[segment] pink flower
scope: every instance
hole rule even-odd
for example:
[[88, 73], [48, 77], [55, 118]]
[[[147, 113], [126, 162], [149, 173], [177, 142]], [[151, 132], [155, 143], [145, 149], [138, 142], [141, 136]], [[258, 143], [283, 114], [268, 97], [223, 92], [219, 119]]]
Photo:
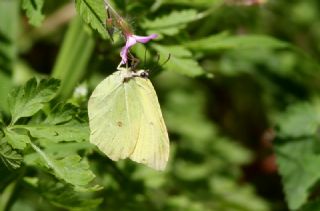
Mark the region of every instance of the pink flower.
[[126, 43], [124, 47], [122, 49], [120, 53], [122, 60], [120, 64], [126, 64], [128, 60], [128, 53], [131, 47], [137, 43], [146, 43], [153, 39], [157, 38], [158, 35], [156, 34], [152, 34], [148, 36], [140, 36], [132, 34], [127, 34], [126, 37]]

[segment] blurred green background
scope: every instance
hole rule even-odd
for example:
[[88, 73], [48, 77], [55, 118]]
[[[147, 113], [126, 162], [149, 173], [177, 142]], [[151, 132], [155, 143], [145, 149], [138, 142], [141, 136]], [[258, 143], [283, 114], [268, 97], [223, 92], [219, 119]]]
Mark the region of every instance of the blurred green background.
[[[56, 178], [47, 170], [25, 162], [23, 170], [12, 170], [1, 164], [0, 178], [1, 203], [7, 202], [0, 209], [16, 211], [47, 210], [132, 210], [251, 211], [320, 210], [320, 206], [307, 204], [318, 200], [319, 190], [317, 182], [319, 178], [318, 152], [313, 151], [318, 147], [320, 119], [319, 93], [320, 89], [320, 0], [269, 0], [265, 2], [254, 1], [182, 0], [147, 0], [135, 1], [118, 0], [112, 2], [119, 13], [126, 17], [140, 36], [155, 32], [161, 37], [147, 45], [147, 58], [144, 62], [145, 46], [136, 46], [132, 51], [141, 59], [140, 68], [150, 68], [151, 80], [155, 86], [170, 136], [171, 146], [170, 160], [166, 172], [157, 172], [128, 160], [115, 163], [86, 143], [78, 149], [78, 154], [89, 163], [90, 168], [96, 176], [94, 182], [103, 188], [93, 192], [79, 193]], [[13, 86], [24, 84], [30, 77], [51, 76], [62, 80], [58, 101], [73, 103], [79, 107], [86, 122], [86, 104], [89, 95], [96, 85], [108, 75], [115, 71], [120, 60], [119, 53], [124, 40], [115, 32], [115, 42], [105, 39], [83, 22], [76, 10], [73, 2], [64, 0], [57, 1], [45, 0], [42, 11], [45, 16], [28, 20], [19, 0], [0, 0], [0, 107], [5, 118], [10, 115], [6, 97]], [[301, 142], [299, 146], [290, 145], [291, 141], [303, 137], [315, 137], [315, 144], [306, 149], [309, 142]], [[286, 158], [291, 156], [302, 161], [302, 167], [295, 169]], [[166, 59], [170, 52], [172, 58], [164, 66], [157, 64], [157, 54], [160, 54], [160, 63]], [[75, 92], [75, 87], [81, 87], [89, 93]], [[312, 170], [305, 172], [303, 166], [308, 166], [313, 163]], [[280, 166], [281, 180], [276, 161]], [[26, 157], [30, 152], [24, 151]]]

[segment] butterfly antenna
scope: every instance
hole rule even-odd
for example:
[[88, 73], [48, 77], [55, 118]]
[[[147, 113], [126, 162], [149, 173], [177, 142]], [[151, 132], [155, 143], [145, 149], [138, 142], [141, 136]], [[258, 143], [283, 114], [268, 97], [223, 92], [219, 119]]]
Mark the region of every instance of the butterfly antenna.
[[147, 48], [145, 48], [144, 57], [144, 61], [143, 68], [147, 67], [146, 66], [147, 54]]
[[164, 66], [171, 58], [171, 54], [169, 52], [168, 58], [159, 66]]
[[[167, 59], [163, 62], [160, 64], [159, 65], [160, 56], [161, 55], [157, 54], [157, 60], [156, 65], [153, 66], [153, 70], [157, 70], [156, 71], [160, 70], [162, 66], [163, 66], [170, 60], [171, 56], [171, 54], [169, 54]], [[154, 67], [157, 66], [157, 68]]]

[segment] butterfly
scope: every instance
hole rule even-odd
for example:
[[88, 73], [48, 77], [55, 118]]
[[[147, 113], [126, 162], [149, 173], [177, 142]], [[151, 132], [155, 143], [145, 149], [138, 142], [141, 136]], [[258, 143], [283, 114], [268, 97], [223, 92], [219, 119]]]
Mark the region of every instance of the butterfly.
[[90, 142], [95, 145], [112, 160], [116, 161], [123, 159], [128, 158], [136, 162], [144, 164], [156, 170], [164, 170], [169, 157], [169, 138], [156, 93], [153, 86], [148, 78], [148, 71], [144, 70], [133, 71], [132, 68], [128, 68], [118, 67], [117, 71], [105, 79], [96, 87], [91, 96], [88, 103], [88, 110], [90, 131]]

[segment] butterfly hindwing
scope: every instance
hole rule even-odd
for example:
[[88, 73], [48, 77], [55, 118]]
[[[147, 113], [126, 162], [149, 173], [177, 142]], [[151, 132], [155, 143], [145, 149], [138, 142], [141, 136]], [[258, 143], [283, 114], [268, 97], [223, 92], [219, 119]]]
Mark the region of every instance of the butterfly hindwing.
[[138, 78], [134, 78], [134, 88], [132, 89], [135, 93], [139, 93], [137, 100], [140, 102], [141, 110], [142, 114], [141, 125], [142, 130], [139, 133], [139, 137], [137, 143], [133, 152], [130, 156], [131, 159], [139, 163], [142, 163], [155, 169], [160, 170], [164, 169], [168, 160], [169, 154], [169, 140], [167, 131], [162, 115], [156, 93], [151, 83], [148, 79]]

